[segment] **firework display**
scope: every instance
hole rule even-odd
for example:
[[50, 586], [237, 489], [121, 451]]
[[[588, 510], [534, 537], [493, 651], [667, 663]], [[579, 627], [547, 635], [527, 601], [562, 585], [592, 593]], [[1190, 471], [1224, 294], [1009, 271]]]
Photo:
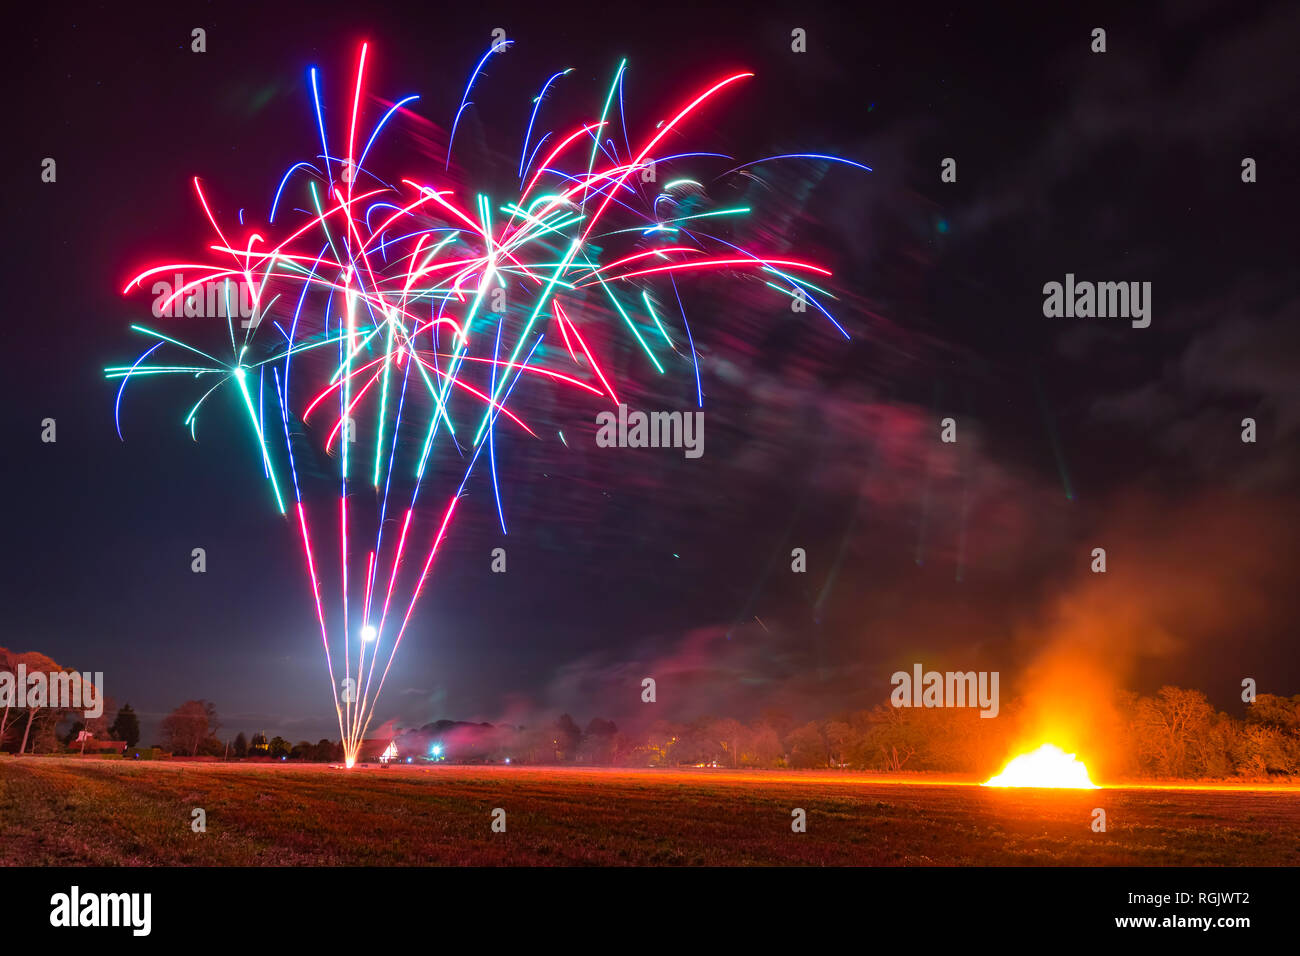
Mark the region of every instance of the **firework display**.
[[[5, 624], [0, 640], [0, 873], [7, 928], [31, 936], [331, 945], [536, 927], [574, 927], [574, 939], [713, 939], [771, 947], [771, 916], [882, 930], [912, 946], [963, 946], [1000, 921], [1014, 938], [1277, 934], [1288, 921], [1278, 877], [1300, 863], [1300, 659], [1294, 652], [1296, 568], [1300, 567], [1300, 352], [1288, 209], [1300, 5], [1228, 3], [1036, 7], [801, 4], [144, 3], [15, 5], [10, 18], [9, 220]], [[759, 871], [780, 912], [722, 914], [698, 903], [727, 871]], [[628, 899], [668, 868], [674, 886], [624, 917], [602, 905], [630, 876]]]
[[[748, 162], [683, 146], [701, 113], [717, 114], [753, 74], [742, 72], [717, 77], [654, 123], [623, 115], [625, 60], [601, 94], [602, 112], [573, 128], [547, 129], [547, 102], [571, 71], [555, 72], [534, 96], [521, 142], [517, 192], [506, 199], [473, 189], [474, 171], [457, 169], [456, 133], [489, 60], [510, 44], [490, 47], [475, 68], [451, 122], [445, 156], [418, 169], [384, 169], [370, 159], [382, 137], [395, 137], [417, 96], [407, 96], [379, 111], [367, 95], [368, 44], [361, 45], [343, 111], [328, 111], [325, 78], [312, 68], [307, 83], [320, 150], [290, 167], [276, 186], [264, 223], [224, 210], [214, 189], [195, 176], [194, 191], [213, 238], [201, 253], [139, 271], [121, 291], [134, 297], [153, 289], [156, 316], [200, 314], [221, 319], [217, 344], [184, 340], [159, 323], [131, 327], [152, 342], [133, 362], [105, 370], [120, 383], [114, 408], [121, 436], [123, 393], [132, 378], [162, 376], [193, 379], [195, 394], [180, 422], [197, 441], [201, 414], [225, 394], [257, 447], [272, 509], [285, 517], [299, 538], [348, 766], [355, 763], [378, 699], [470, 482], [484, 483], [503, 534], [507, 526], [496, 448], [503, 437], [565, 441], [531, 426], [527, 397], [549, 387], [594, 411], [619, 407], [622, 383], [602, 355], [592, 324], [611, 320], [641, 356], [635, 374], [664, 375], [681, 370], [691, 400], [703, 404], [699, 355], [678, 285], [706, 272], [760, 281], [774, 294], [800, 302], [837, 337], [849, 335], [832, 313], [831, 270], [818, 263], [732, 243], [720, 227], [763, 210], [712, 200], [711, 185], [764, 163], [794, 160], [870, 169], [850, 159], [813, 153], [770, 155]], [[318, 479], [328, 471], [330, 493]]]

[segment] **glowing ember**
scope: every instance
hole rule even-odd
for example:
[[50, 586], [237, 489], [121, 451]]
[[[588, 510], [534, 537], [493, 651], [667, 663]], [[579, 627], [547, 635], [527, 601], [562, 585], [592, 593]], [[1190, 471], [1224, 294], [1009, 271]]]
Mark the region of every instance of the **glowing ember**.
[[1052, 744], [1044, 744], [1037, 750], [1017, 756], [1008, 763], [1001, 773], [988, 780], [982, 786], [1093, 789], [1101, 789], [1090, 780], [1086, 766], [1076, 758], [1075, 754], [1068, 754]]

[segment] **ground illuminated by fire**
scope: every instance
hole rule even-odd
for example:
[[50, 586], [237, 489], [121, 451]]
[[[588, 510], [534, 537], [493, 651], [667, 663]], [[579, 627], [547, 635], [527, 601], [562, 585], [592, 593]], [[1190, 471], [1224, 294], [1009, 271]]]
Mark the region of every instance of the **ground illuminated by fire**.
[[[122, 865], [359, 866], [399, 865], [1039, 865], [1300, 865], [1300, 787], [1245, 783], [1133, 785], [1109, 781], [1103, 790], [981, 787], [978, 781], [916, 774], [873, 775], [832, 771], [756, 771], [698, 768], [672, 770], [435, 765], [359, 765], [351, 771], [320, 765], [163, 761], [141, 762], [47, 757], [0, 760], [0, 832], [0, 864]], [[178, 840], [173, 820], [177, 805], [206, 805], [215, 840]], [[494, 834], [486, 822], [493, 807], [502, 807], [510, 819], [507, 834]], [[794, 807], [806, 811], [807, 830], [796, 835], [790, 827]], [[1107, 812], [1107, 830], [1099, 833], [1091, 826], [1099, 804]]]

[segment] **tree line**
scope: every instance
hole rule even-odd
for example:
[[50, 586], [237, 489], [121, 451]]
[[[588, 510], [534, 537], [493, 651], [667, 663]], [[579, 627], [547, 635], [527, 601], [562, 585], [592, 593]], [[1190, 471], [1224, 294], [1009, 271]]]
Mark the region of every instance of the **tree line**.
[[[1000, 719], [983, 719], [971, 708], [897, 708], [885, 705], [800, 723], [785, 713], [770, 711], [750, 722], [708, 716], [687, 722], [657, 721], [627, 733], [598, 718], [581, 730], [568, 714], [539, 729], [511, 728], [488, 735], [470, 753], [497, 760], [509, 750], [518, 762], [667, 767], [696, 766], [766, 769], [832, 769], [877, 772], [913, 771], [987, 775], [1000, 768], [1010, 755], [1044, 742], [1032, 736], [1024, 702], [1011, 701]], [[1262, 778], [1300, 775], [1300, 696], [1259, 695], [1240, 719], [1217, 710], [1201, 691], [1168, 686], [1147, 697], [1126, 690], [1115, 695], [1109, 724], [1097, 729], [1098, 739], [1077, 744], [1110, 779]]]
[[[398, 761], [443, 760], [462, 763], [561, 764], [626, 767], [699, 767], [991, 774], [1030, 739], [1023, 702], [1011, 701], [999, 719], [981, 719], [977, 710], [966, 708], [897, 708], [887, 705], [800, 723], [784, 712], [768, 711], [752, 721], [706, 716], [687, 722], [656, 720], [626, 731], [610, 720], [596, 717], [582, 726], [569, 714], [528, 726], [442, 720], [369, 742], [362, 759], [372, 763], [392, 743]], [[1300, 775], [1300, 696], [1259, 695], [1241, 719], [1216, 710], [1201, 691], [1167, 686], [1149, 697], [1125, 691], [1114, 696], [1111, 723], [1097, 730], [1098, 738], [1078, 745], [1107, 779], [1175, 778], [1188, 779], [1262, 778]], [[342, 759], [341, 745], [332, 741], [291, 743], [257, 734], [247, 741], [242, 732], [225, 752], [232, 757], [336, 762]], [[199, 701], [186, 705], [195, 728], [183, 740], [191, 747], [200, 730], [215, 730], [212, 724], [201, 726]], [[194, 752], [220, 756], [225, 745], [209, 734]]]
[[[640, 767], [714, 766], [741, 769], [829, 769], [886, 772], [909, 771], [988, 774], [1025, 742], [1023, 701], [1010, 701], [999, 719], [982, 719], [976, 710], [965, 708], [896, 708], [885, 705], [800, 723], [784, 712], [768, 711], [750, 722], [712, 715], [685, 722], [653, 720], [626, 730], [599, 716], [582, 726], [569, 714], [525, 726], [443, 720], [368, 742], [361, 759], [372, 763], [393, 743], [398, 760]], [[1166, 685], [1150, 697], [1123, 690], [1112, 701], [1113, 720], [1079, 749], [1099, 754], [1106, 778], [1252, 778], [1300, 775], [1300, 696], [1258, 695], [1240, 718], [1218, 711], [1200, 691]], [[336, 762], [343, 760], [341, 743], [327, 739], [294, 743], [257, 732], [224, 739], [214, 704], [195, 699], [181, 704], [162, 720], [153, 753], [231, 759]], [[80, 713], [48, 706], [0, 706], [0, 750], [12, 753], [85, 752], [84, 729], [97, 741], [118, 741], [135, 753], [140, 740], [140, 721], [128, 702], [119, 708], [107, 699], [102, 716], [87, 721]], [[0, 647], [0, 671], [14, 672], [20, 662], [31, 672], [61, 670], [51, 659], [37, 653], [15, 654]]]

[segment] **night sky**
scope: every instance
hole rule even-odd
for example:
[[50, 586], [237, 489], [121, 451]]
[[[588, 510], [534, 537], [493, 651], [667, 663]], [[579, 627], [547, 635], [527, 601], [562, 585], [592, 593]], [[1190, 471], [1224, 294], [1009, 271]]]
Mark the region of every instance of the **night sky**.
[[[1195, 687], [1231, 711], [1247, 676], [1268, 693], [1300, 693], [1294, 626], [1300, 412], [1300, 301], [1294, 276], [1300, 8], [1290, 3], [1107, 4], [1009, 15], [911, 3], [848, 16], [793, 2], [738, 14], [685, 5], [415, 5], [405, 14], [363, 5], [206, 4], [51, 6], [19, 13], [9, 26], [5, 424], [4, 647], [45, 652], [65, 667], [104, 672], [108, 695], [142, 713], [147, 743], [159, 717], [189, 698], [214, 701], [226, 733], [264, 731], [296, 740], [338, 736], [298, 537], [267, 496], [258, 457], [234, 405], [208, 411], [195, 444], [180, 423], [193, 390], [140, 381], [126, 389], [119, 442], [105, 366], [131, 362], [148, 343], [127, 328], [149, 318], [150, 295], [122, 296], [128, 278], [157, 261], [185, 261], [210, 240], [188, 180], [199, 174], [231, 218], [241, 206], [263, 217], [285, 168], [319, 151], [305, 71], [323, 69], [328, 107], [341, 114], [360, 40], [372, 43], [371, 92], [390, 101], [412, 92], [437, 156], [469, 75], [499, 25], [516, 45], [491, 63], [456, 136], [483, 189], [509, 188], [532, 96], [555, 70], [576, 67], [553, 102], [589, 121], [624, 55], [628, 122], [643, 132], [688, 94], [733, 68], [758, 75], [690, 132], [689, 146], [747, 159], [793, 151], [832, 152], [872, 166], [873, 173], [806, 163], [760, 168], [764, 182], [734, 187], [773, 210], [751, 240], [829, 264], [847, 342], [813, 310], [795, 317], [781, 298], [722, 277], [681, 285], [701, 350], [706, 454], [595, 448], [592, 402], [520, 397], [549, 429], [541, 442], [507, 433], [498, 446], [509, 535], [503, 539], [483, 476], [472, 485], [401, 649], [376, 717], [415, 725], [442, 718], [528, 722], [545, 713], [641, 720], [640, 679], [658, 679], [658, 717], [751, 716], [774, 707], [808, 719], [881, 703], [898, 668], [997, 669], [1013, 694], [1061, 647], [1089, 655], [1118, 685], [1149, 693], [1164, 683]], [[1116, 319], [1044, 318], [1042, 286], [1072, 273], [1081, 280], [1151, 282], [1151, 327]], [[632, 406], [692, 408], [695, 382], [688, 363], [659, 378], [630, 352], [615, 360]], [[489, 551], [507, 547], [509, 572], [491, 574]], [[1092, 548], [1107, 548], [1107, 575], [1089, 572]], [[942, 418], [957, 419], [958, 442], [938, 442]], [[791, 548], [807, 549], [808, 573], [790, 572]], [[207, 574], [190, 573], [193, 547], [207, 549]], [[207, 53], [190, 53], [191, 28], [207, 30]], [[808, 53], [790, 52], [792, 28], [807, 29]], [[1090, 53], [1092, 28], [1107, 29], [1107, 53]], [[957, 183], [939, 181], [944, 157], [957, 159]], [[57, 182], [40, 182], [42, 158], [57, 159]], [[1240, 441], [1242, 418], [1258, 421], [1257, 443]], [[40, 442], [43, 418], [57, 419], [57, 443]], [[1258, 182], [1242, 183], [1242, 158], [1256, 159]]]

